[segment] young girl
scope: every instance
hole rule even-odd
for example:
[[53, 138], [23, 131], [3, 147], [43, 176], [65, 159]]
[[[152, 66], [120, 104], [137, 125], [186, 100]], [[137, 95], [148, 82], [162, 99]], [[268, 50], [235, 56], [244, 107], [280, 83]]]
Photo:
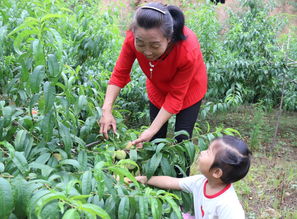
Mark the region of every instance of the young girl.
[[195, 213], [195, 219], [241, 219], [246, 217], [232, 185], [235, 182], [245, 177], [248, 172], [250, 165], [250, 157], [251, 153], [245, 143], [241, 140], [232, 136], [223, 136], [212, 141], [207, 150], [202, 151], [198, 159], [198, 163], [199, 169], [202, 175], [196, 175], [184, 178], [177, 178], [166, 176], [153, 176], [148, 181], [146, 176], [139, 176], [135, 178], [142, 183], [152, 185], [160, 188], [180, 190], [193, 193]]
[[[207, 76], [206, 69], [200, 48], [200, 45], [194, 32], [184, 25], [185, 21], [183, 12], [176, 6], [168, 6], [155, 2], [151, 2], [137, 9], [130, 30], [127, 31], [125, 40], [123, 44], [122, 49], [111, 76], [102, 108], [102, 116], [100, 120], [100, 131], [107, 139], [110, 128], [116, 133], [116, 121], [112, 114], [112, 106], [121, 89], [131, 80], [130, 74], [133, 63], [136, 59], [143, 72], [146, 76], [146, 84], [147, 92], [150, 104], [150, 115], [151, 123], [150, 127], [141, 134], [132, 144], [141, 147], [143, 142], [147, 142], [156, 138], [166, 138], [167, 124], [170, 117], [175, 114], [176, 116], [175, 131], [186, 130], [191, 137], [198, 114], [201, 102], [207, 90]], [[185, 135], [181, 135], [176, 138], [178, 142], [189, 137]]]

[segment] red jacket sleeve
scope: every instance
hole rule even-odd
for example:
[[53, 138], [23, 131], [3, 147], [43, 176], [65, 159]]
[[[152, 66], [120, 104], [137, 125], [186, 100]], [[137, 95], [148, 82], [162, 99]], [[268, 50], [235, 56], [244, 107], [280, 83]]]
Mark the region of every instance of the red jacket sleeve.
[[109, 82], [110, 85], [114, 85], [118, 86], [122, 88], [128, 83], [131, 81], [130, 75], [131, 69], [136, 57], [135, 53], [134, 44], [134, 40], [133, 35], [131, 31], [127, 31], [125, 40], [122, 47], [121, 51], [115, 66], [110, 79]]
[[191, 53], [187, 53], [183, 58], [181, 58], [179, 66], [175, 75], [172, 81], [169, 86], [170, 86], [170, 91], [167, 95], [165, 99], [165, 101], [163, 105], [163, 108], [170, 113], [175, 114], [179, 113], [183, 105], [184, 99], [194, 75], [198, 73], [199, 69], [197, 69], [201, 60], [197, 60], [200, 58], [198, 54], [197, 50], [193, 50]]

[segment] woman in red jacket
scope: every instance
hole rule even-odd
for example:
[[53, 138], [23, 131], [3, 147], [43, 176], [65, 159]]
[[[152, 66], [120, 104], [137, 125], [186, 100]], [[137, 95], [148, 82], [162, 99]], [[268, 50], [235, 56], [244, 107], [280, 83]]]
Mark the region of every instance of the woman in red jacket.
[[[142, 70], [147, 77], [146, 82], [147, 91], [150, 104], [150, 113], [151, 125], [132, 143], [141, 147], [143, 142], [149, 141], [156, 138], [162, 138], [166, 137], [168, 119], [176, 113], [175, 131], [186, 130], [191, 136], [198, 114], [201, 102], [207, 90], [207, 74], [199, 43], [194, 33], [184, 25], [184, 16], [182, 11], [176, 6], [166, 6], [159, 3], [150, 3], [137, 9], [134, 20], [129, 31], [127, 31], [120, 55], [117, 61], [107, 88], [105, 100], [102, 109], [102, 116], [100, 120], [100, 133], [103, 133], [106, 138], [108, 138], [108, 130], [112, 129], [116, 133], [116, 122], [112, 114], [112, 106], [121, 89], [130, 81], [130, 71], [136, 58]], [[178, 142], [188, 137], [181, 135], [176, 138]]]

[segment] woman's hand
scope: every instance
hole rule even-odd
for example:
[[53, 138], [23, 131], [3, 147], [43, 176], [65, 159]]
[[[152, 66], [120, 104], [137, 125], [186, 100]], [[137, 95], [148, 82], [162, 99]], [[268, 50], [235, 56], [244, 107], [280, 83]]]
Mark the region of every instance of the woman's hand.
[[109, 139], [108, 132], [111, 128], [115, 134], [116, 132], [116, 121], [113, 116], [112, 113], [107, 111], [103, 113], [101, 118], [99, 122], [100, 128], [100, 133], [103, 134], [106, 139]]
[[139, 182], [143, 184], [146, 184], [147, 182], [147, 177], [145, 176], [136, 176], [135, 179]]
[[150, 128], [146, 130], [142, 133], [141, 134], [138, 139], [137, 139], [133, 141], [132, 142], [133, 145], [136, 145], [136, 147], [141, 148], [143, 147], [143, 143], [146, 142], [150, 141], [152, 137], [157, 133], [153, 131]]
[[151, 126], [140, 135], [139, 138], [132, 142], [132, 144], [139, 148], [142, 148], [144, 142], [147, 142], [151, 140], [152, 138], [160, 129], [168, 120], [173, 114], [172, 114], [168, 112], [162, 107], [158, 114], [152, 123]]

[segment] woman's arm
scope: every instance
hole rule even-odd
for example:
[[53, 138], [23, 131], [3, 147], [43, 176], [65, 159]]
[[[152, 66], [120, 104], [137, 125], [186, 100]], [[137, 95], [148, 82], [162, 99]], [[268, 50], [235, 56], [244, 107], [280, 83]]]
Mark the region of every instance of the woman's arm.
[[112, 128], [115, 133], [116, 133], [116, 121], [113, 116], [112, 113], [112, 106], [113, 104], [120, 92], [121, 88], [115, 85], [108, 85], [104, 102], [102, 109], [102, 116], [99, 122], [100, 126], [100, 133], [104, 135], [106, 139], [107, 137], [108, 139], [108, 131]]
[[181, 188], [179, 185], [179, 180], [180, 182], [181, 178], [176, 178], [168, 176], [152, 176], [147, 182], [147, 177], [145, 176], [138, 176], [136, 177], [135, 177], [137, 181], [142, 183], [145, 184], [151, 185], [156, 187], [164, 189], [168, 189], [181, 190]]
[[162, 107], [150, 127], [141, 134], [138, 139], [134, 140], [132, 143], [133, 145], [137, 145], [138, 147], [142, 147], [142, 143], [145, 142], [150, 141], [150, 140], [161, 128], [171, 117], [174, 114], [172, 114], [167, 111]]

